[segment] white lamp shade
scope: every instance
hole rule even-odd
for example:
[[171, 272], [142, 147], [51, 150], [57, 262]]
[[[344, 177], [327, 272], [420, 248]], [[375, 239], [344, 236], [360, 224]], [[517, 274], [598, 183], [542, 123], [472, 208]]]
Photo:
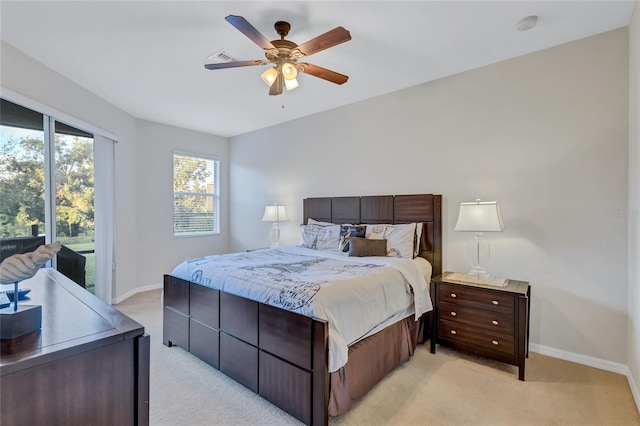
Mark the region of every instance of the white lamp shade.
[[292, 79], [285, 79], [285, 86], [287, 90], [292, 90], [298, 87], [299, 85], [299, 84], [296, 78]]
[[261, 77], [265, 83], [269, 86], [271, 86], [275, 81], [278, 75], [278, 74], [277, 70], [273, 67], [272, 67], [268, 69], [263, 73], [262, 73]]
[[296, 67], [292, 64], [287, 62], [287, 63], [282, 64], [282, 72], [283, 76], [286, 80], [290, 80], [295, 79], [298, 73], [298, 71]]
[[500, 232], [504, 229], [499, 210], [497, 201], [481, 202], [479, 200], [475, 202], [464, 202], [460, 204], [459, 216], [455, 227], [455, 231], [488, 232]]
[[285, 206], [281, 205], [273, 204], [275, 205], [270, 205], [265, 207], [264, 215], [263, 216], [262, 221], [267, 222], [281, 222], [289, 220], [286, 211]]

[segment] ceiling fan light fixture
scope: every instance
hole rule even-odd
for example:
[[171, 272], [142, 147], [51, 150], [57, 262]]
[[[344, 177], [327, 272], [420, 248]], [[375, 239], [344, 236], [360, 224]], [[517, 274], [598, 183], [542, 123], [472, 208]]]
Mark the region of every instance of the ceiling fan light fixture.
[[277, 77], [278, 73], [275, 67], [272, 67], [268, 69], [263, 73], [261, 75], [262, 80], [269, 86], [271, 86], [275, 81]]
[[290, 79], [286, 79], [285, 77], [285, 86], [288, 91], [296, 88], [300, 85], [299, 84], [296, 78]]
[[284, 89], [292, 90], [300, 86], [296, 79], [299, 71], [339, 85], [343, 84], [348, 80], [348, 76], [308, 63], [298, 63], [298, 59], [314, 54], [350, 40], [352, 35], [343, 27], [337, 27], [301, 44], [297, 44], [284, 38], [288, 35], [291, 25], [284, 21], [276, 21], [275, 28], [281, 39], [269, 41], [266, 37], [242, 16], [229, 15], [224, 18], [263, 50], [266, 59], [256, 60], [236, 60], [222, 51], [219, 51], [212, 55], [217, 60], [213, 63], [205, 64], [205, 69], [213, 70], [271, 64], [269, 68], [261, 74], [261, 78], [269, 87], [269, 95], [281, 95]]
[[298, 73], [298, 71], [296, 67], [292, 64], [288, 62], [286, 62], [282, 64], [282, 73], [285, 80], [292, 80], [296, 78]]

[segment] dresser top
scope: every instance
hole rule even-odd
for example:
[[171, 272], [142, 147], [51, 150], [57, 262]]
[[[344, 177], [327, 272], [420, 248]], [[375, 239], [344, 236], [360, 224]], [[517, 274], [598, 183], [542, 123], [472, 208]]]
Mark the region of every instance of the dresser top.
[[442, 274], [432, 279], [435, 281], [449, 283], [491, 290], [522, 294], [527, 295], [529, 291], [529, 283], [525, 281], [521, 281], [509, 279], [506, 280], [507, 284], [506, 286], [499, 286], [487, 284], [482, 284], [451, 279], [448, 276], [454, 272], [445, 272]]
[[42, 305], [42, 325], [40, 330], [9, 340], [1, 340], [0, 375], [9, 374], [16, 370], [44, 363], [98, 346], [144, 334], [144, 327], [107, 304], [69, 279], [53, 268], [41, 268], [32, 278], [20, 282], [20, 288], [30, 288], [29, 300], [19, 301], [20, 305]]

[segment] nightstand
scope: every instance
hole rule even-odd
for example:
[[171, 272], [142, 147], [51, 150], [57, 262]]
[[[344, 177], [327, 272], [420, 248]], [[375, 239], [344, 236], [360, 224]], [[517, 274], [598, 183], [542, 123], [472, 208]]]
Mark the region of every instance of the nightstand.
[[431, 353], [436, 353], [436, 343], [442, 344], [461, 350], [517, 366], [519, 379], [524, 381], [525, 371], [525, 359], [528, 355], [529, 337], [530, 287], [528, 282], [512, 280], [507, 280], [507, 285], [503, 287], [469, 283], [447, 279], [449, 271], [431, 280], [430, 292], [434, 307], [431, 343]]

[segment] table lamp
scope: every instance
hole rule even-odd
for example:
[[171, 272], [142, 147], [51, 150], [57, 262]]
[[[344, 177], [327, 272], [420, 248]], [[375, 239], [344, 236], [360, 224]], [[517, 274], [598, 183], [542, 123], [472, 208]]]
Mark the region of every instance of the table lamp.
[[279, 246], [280, 231], [277, 223], [289, 220], [286, 211], [285, 206], [274, 203], [273, 205], [266, 206], [262, 220], [264, 222], [273, 222], [271, 233], [271, 247], [275, 247]]
[[472, 268], [468, 275], [483, 277], [490, 277], [484, 266], [488, 263], [490, 256], [490, 246], [488, 242], [484, 240], [483, 232], [500, 232], [504, 230], [499, 210], [497, 201], [482, 202], [479, 198], [474, 202], [464, 202], [460, 204], [459, 214], [457, 222], [455, 227], [455, 231], [466, 231], [475, 233], [474, 239], [470, 243], [468, 251], [469, 258]]

